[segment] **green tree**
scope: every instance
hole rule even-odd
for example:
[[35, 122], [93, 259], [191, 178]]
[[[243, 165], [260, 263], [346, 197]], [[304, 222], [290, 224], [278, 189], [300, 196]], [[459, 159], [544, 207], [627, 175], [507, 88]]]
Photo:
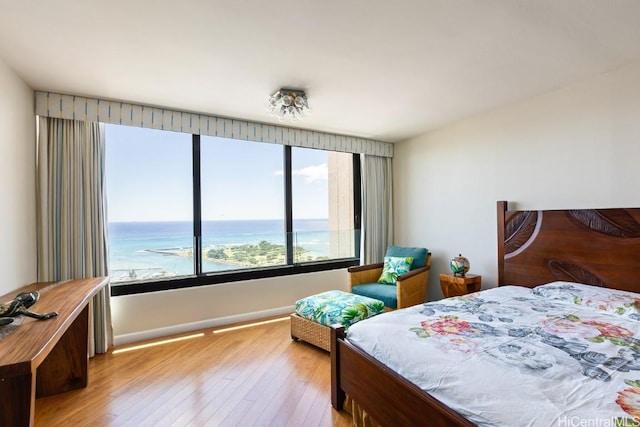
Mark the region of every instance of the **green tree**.
[[208, 258], [221, 259], [228, 259], [228, 255], [225, 252], [223, 248], [212, 248], [207, 251], [206, 255]]

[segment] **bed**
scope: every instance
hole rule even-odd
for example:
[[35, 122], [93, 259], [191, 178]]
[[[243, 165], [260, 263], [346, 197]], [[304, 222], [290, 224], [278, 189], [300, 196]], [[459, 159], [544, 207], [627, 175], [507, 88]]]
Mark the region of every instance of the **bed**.
[[[383, 314], [358, 323], [350, 328], [348, 336], [342, 328], [332, 328], [332, 406], [341, 411], [347, 395], [381, 426], [564, 425], [634, 425], [640, 413], [640, 312], [640, 283], [634, 279], [640, 276], [640, 208], [528, 211], [508, 211], [506, 202], [497, 202], [499, 288]], [[450, 367], [438, 365], [437, 360], [451, 363]]]

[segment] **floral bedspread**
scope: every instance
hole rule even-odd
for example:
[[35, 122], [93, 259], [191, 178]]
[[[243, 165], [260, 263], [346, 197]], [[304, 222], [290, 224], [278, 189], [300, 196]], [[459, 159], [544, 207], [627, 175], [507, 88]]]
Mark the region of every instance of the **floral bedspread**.
[[640, 426], [640, 294], [565, 282], [555, 282], [532, 289], [508, 286], [433, 302], [379, 315], [353, 325], [348, 331], [348, 340], [480, 426]]

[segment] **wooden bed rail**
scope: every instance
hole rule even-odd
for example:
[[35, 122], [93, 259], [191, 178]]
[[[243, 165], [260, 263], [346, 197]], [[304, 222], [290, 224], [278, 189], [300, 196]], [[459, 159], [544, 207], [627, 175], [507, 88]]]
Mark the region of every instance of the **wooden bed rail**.
[[362, 407], [377, 422], [383, 426], [412, 427], [449, 427], [453, 426], [470, 427], [475, 425], [418, 387], [348, 342], [345, 338], [344, 326], [334, 324], [331, 328], [331, 346], [332, 406], [337, 410], [342, 410], [344, 400], [347, 394]]

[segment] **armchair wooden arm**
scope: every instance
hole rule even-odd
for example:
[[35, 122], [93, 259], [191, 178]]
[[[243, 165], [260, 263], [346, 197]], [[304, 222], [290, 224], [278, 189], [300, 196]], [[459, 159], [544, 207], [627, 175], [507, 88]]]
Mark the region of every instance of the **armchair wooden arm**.
[[377, 263], [375, 264], [370, 264], [366, 265], [349, 267], [348, 269], [349, 277], [349, 285], [350, 289], [354, 286], [361, 284], [376, 283], [382, 273], [384, 263]]
[[397, 285], [397, 308], [403, 308], [424, 303], [426, 300], [430, 267], [429, 263], [423, 267], [416, 269], [398, 277], [396, 287]]

